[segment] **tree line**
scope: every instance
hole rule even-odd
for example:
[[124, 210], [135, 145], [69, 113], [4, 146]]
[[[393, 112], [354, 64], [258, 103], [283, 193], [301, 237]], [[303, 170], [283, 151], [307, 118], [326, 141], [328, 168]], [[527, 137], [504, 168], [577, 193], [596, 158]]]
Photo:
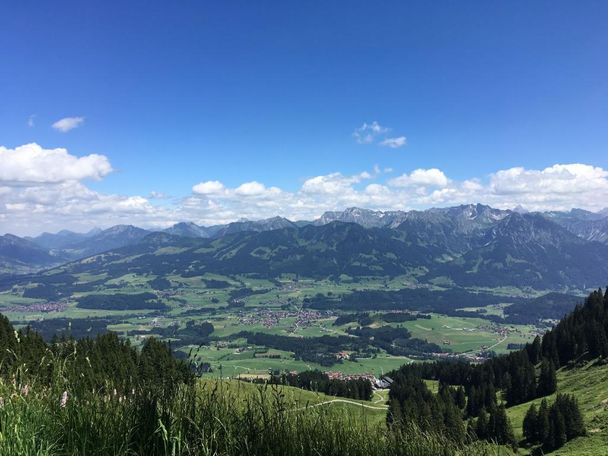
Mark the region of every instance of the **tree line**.
[[[392, 422], [413, 422], [422, 427], [445, 428], [447, 434], [461, 440], [465, 434], [460, 420], [465, 419], [469, 422], [468, 434], [480, 439], [491, 440], [507, 444], [515, 444], [504, 408], [523, 403], [555, 393], [557, 389], [556, 369], [566, 366], [573, 367], [590, 359], [608, 357], [608, 290], [598, 289], [590, 294], [587, 298], [553, 328], [526, 345], [523, 349], [491, 359], [476, 365], [463, 362], [444, 361], [406, 365], [391, 374], [395, 380], [391, 387], [388, 419]], [[528, 411], [524, 433], [529, 444], [540, 444], [544, 450], [555, 450], [567, 441], [585, 432], [582, 416], [577, 401], [570, 396], [560, 395], [550, 407], [545, 400], [538, 411], [534, 406]], [[441, 391], [455, 387], [463, 389], [465, 401], [455, 401], [454, 397]], [[422, 379], [439, 381], [441, 394], [432, 395]]]
[[13, 380], [24, 385], [34, 383], [44, 386], [53, 384], [59, 375], [64, 384], [72, 389], [71, 394], [81, 391], [96, 391], [100, 393], [115, 391], [120, 395], [134, 390], [145, 391], [163, 396], [170, 396], [180, 384], [193, 383], [194, 373], [192, 367], [187, 363], [174, 357], [168, 345], [152, 337], [146, 339], [140, 350], [131, 345], [129, 340], [120, 338], [114, 333], [110, 332], [98, 335], [94, 338], [73, 339], [64, 336], [55, 338], [48, 344], [40, 334], [28, 327], [16, 330], [5, 316], [0, 314], [0, 377]]
[[269, 383], [276, 384], [286, 385], [312, 391], [323, 393], [328, 395], [370, 401], [373, 394], [373, 389], [370, 380], [362, 378], [350, 379], [330, 379], [327, 374], [318, 370], [310, 370], [297, 373], [283, 373], [276, 375], [271, 375]]
[[541, 444], [541, 449], [545, 451], [552, 451], [561, 447], [568, 441], [574, 438], [585, 434], [585, 428], [583, 418], [577, 401], [575, 397], [571, 395], [558, 394], [552, 405], [548, 406], [546, 399], [543, 399], [538, 410], [534, 403], [528, 410], [523, 421], [523, 434], [527, 441], [532, 444]]

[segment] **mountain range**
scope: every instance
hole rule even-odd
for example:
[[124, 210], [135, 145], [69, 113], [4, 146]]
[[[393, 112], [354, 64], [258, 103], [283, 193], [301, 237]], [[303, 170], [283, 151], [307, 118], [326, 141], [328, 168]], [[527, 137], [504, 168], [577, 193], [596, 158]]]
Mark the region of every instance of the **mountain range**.
[[23, 240], [22, 249], [10, 248], [7, 239], [16, 243], [21, 238], [5, 235], [0, 248], [4, 269], [9, 270], [11, 257], [18, 272], [24, 272], [24, 265], [46, 268], [73, 260], [60, 269], [69, 272], [107, 273], [112, 277], [127, 273], [199, 275], [209, 272], [224, 274], [248, 273], [271, 278], [287, 272], [309, 277], [410, 276], [421, 283], [481, 287], [512, 286], [559, 290], [585, 287], [608, 279], [608, 247], [605, 228], [608, 217], [581, 210], [559, 213], [526, 213], [496, 209], [479, 204], [421, 211], [383, 212], [354, 208], [341, 212], [329, 212], [313, 222], [295, 223], [280, 217], [258, 221], [244, 221], [213, 227], [203, 227], [190, 223], [177, 224], [159, 233], [125, 225], [83, 234], [64, 232]]
[[[207, 272], [228, 273], [253, 273], [271, 277], [284, 272], [316, 277], [375, 275], [412, 275], [422, 282], [477, 286], [511, 285], [550, 289], [583, 288], [588, 284], [605, 282], [608, 274], [608, 232], [608, 214], [590, 212], [578, 209], [566, 212], [526, 213], [522, 211], [501, 210], [478, 204], [420, 211], [375, 211], [353, 207], [341, 212], [327, 212], [312, 222], [293, 222], [280, 217], [256, 221], [242, 221], [204, 228], [193, 223], [179, 223], [161, 232], [154, 232], [128, 225], [120, 225], [83, 234], [66, 231], [25, 239], [10, 235], [0, 236], [0, 266], [6, 272], [29, 272], [92, 256], [111, 250], [113, 255], [68, 264], [69, 270], [115, 270], [132, 269], [140, 272], [194, 274]], [[166, 256], [155, 251], [168, 245], [178, 248], [180, 252]], [[137, 254], [137, 261], [127, 261], [124, 257]]]

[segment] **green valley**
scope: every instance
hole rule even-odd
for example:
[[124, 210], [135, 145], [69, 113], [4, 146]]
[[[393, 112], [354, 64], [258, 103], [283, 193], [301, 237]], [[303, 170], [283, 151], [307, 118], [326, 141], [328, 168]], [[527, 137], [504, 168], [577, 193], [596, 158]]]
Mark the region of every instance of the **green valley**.
[[[332, 302], [364, 293], [401, 293], [413, 284], [410, 277], [379, 278], [371, 277], [354, 280], [344, 277], [338, 280], [316, 280], [284, 275], [274, 279], [261, 279], [244, 274], [231, 276], [215, 274], [187, 277], [168, 275], [164, 277], [131, 273], [115, 277], [102, 273], [83, 273], [69, 274], [59, 273], [35, 276], [0, 293], [0, 310], [18, 325], [30, 325], [48, 338], [58, 335], [89, 336], [108, 330], [131, 339], [137, 346], [150, 334], [169, 342], [183, 355], [195, 350], [200, 361], [209, 365], [209, 375], [237, 376], [241, 374], [266, 374], [270, 370], [298, 371], [316, 368], [348, 374], [369, 373], [378, 376], [414, 359], [429, 358], [429, 352], [409, 349], [389, 353], [385, 348], [369, 343], [335, 348], [321, 363], [309, 357], [296, 356], [292, 350], [281, 345], [270, 347], [251, 344], [241, 334], [245, 332], [296, 338], [353, 337], [352, 330], [360, 326], [407, 329], [411, 338], [433, 344], [436, 355], [478, 357], [487, 352], [503, 353], [531, 339], [548, 324], [541, 320], [526, 324], [510, 323], [485, 312], [485, 306], [478, 307], [473, 311], [459, 309], [481, 305], [508, 305], [533, 299], [527, 291], [512, 296], [463, 290], [459, 293], [437, 287], [411, 288], [412, 302], [404, 305], [395, 299], [394, 304], [362, 306], [353, 302], [349, 311]], [[68, 296], [52, 297], [48, 289], [63, 286], [71, 292]], [[562, 312], [576, 303], [579, 298], [571, 297]], [[336, 357], [341, 350], [348, 352], [346, 356]]]

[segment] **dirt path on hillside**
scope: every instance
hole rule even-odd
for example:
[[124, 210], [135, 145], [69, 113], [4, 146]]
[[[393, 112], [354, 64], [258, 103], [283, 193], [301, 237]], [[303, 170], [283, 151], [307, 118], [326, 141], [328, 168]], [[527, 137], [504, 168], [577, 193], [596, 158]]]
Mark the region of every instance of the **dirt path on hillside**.
[[375, 406], [364, 404], [359, 403], [354, 401], [343, 399], [334, 399], [307, 406], [294, 409], [290, 411], [299, 411], [304, 410], [315, 407], [337, 403], [344, 403], [362, 407], [363, 408], [374, 410], [379, 410], [386, 411], [388, 408], [388, 406]]

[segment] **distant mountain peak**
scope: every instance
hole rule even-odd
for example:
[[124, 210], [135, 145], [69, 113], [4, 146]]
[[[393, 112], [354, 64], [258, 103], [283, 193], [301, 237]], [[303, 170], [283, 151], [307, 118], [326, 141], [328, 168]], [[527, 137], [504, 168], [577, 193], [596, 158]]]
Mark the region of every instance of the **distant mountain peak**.
[[520, 204], [518, 204], [514, 209], [513, 207], [513, 212], [522, 214], [529, 213], [529, 211], [524, 207]]
[[330, 211], [326, 212], [312, 223], [318, 226], [336, 221], [356, 223], [366, 228], [379, 227], [395, 228], [407, 221], [417, 221], [421, 223], [436, 223], [444, 219], [450, 219], [459, 224], [460, 228], [467, 229], [472, 228], [478, 224], [485, 226], [502, 219], [510, 212], [492, 208], [489, 205], [479, 204], [464, 204], [459, 206], [444, 208], [433, 208], [425, 210], [397, 211], [379, 211], [352, 207], [342, 211]]
[[120, 225], [115, 225], [106, 229], [102, 231], [102, 233], [111, 234], [115, 234], [133, 231], [147, 231], [143, 229], [133, 225], [123, 224], [118, 224]]
[[323, 215], [313, 222], [316, 225], [322, 225], [336, 221], [346, 222], [359, 224], [367, 228], [383, 226], [388, 224], [390, 216], [387, 217], [388, 214], [405, 214], [397, 211], [393, 212], [388, 212], [378, 211], [356, 207], [350, 207], [342, 211], [326, 211]]
[[211, 229], [206, 227], [200, 226], [192, 222], [178, 222], [172, 226], [162, 231], [164, 232], [173, 235], [181, 236], [185, 237], [204, 238], [210, 237]]
[[362, 215], [375, 214], [382, 214], [382, 211], [375, 211], [370, 209], [366, 209], [357, 207], [349, 207], [343, 211], [343, 213], [348, 214], [356, 215], [358, 216]]
[[268, 218], [260, 221], [263, 222], [281, 222], [285, 221], [291, 223], [291, 221], [286, 218], [279, 216], [275, 216], [270, 218]]

